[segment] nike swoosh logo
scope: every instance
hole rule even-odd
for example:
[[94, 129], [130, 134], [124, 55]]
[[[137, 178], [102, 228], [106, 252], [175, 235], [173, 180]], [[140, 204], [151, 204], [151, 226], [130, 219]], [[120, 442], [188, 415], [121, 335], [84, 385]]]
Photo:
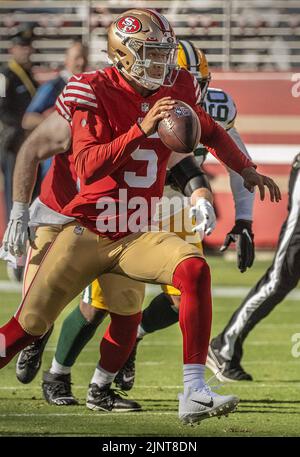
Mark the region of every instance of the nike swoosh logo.
[[123, 378], [124, 381], [127, 382], [128, 382], [134, 379], [134, 376], [128, 377], [124, 375]]
[[210, 402], [202, 402], [194, 400], [190, 400], [196, 403], [200, 404], [207, 407], [213, 407], [214, 403], [213, 404], [213, 399], [211, 398]]

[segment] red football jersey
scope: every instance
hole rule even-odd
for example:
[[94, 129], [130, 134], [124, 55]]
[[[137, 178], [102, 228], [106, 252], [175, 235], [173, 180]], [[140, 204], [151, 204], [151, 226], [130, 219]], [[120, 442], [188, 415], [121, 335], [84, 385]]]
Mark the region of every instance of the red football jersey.
[[143, 97], [133, 89], [114, 67], [72, 77], [58, 100], [57, 108], [65, 118], [72, 121], [73, 142], [72, 146], [75, 171], [80, 180], [80, 191], [63, 210], [63, 214], [76, 218], [85, 226], [97, 233], [102, 233], [112, 238], [118, 238], [132, 231], [129, 218], [134, 215], [134, 221], [139, 207], [139, 219], [144, 222], [152, 215], [154, 201], [162, 196], [167, 164], [171, 151], [164, 146], [157, 133], [147, 138], [140, 129], [137, 122], [143, 118], [156, 101], [166, 96], [186, 102], [196, 110], [202, 126], [201, 143], [210, 148], [216, 148], [212, 152], [227, 165], [239, 173], [243, 168], [254, 165], [240, 151], [228, 135], [197, 104], [200, 100], [200, 88], [194, 77], [187, 71], [181, 70], [173, 87], [162, 87], [156, 92], [147, 97]]
[[77, 176], [75, 172], [72, 153], [72, 149], [67, 152], [59, 154], [53, 157], [51, 165], [42, 183], [39, 197], [42, 202], [54, 211], [61, 212], [64, 207], [74, 198], [78, 191], [77, 180]]
[[[78, 184], [73, 161], [72, 148], [70, 150], [64, 153], [54, 156], [50, 167], [42, 183], [39, 197], [42, 202], [54, 211], [61, 212], [64, 206], [72, 200], [78, 191]], [[60, 101], [61, 96], [59, 96], [56, 102], [56, 108], [57, 112], [70, 122], [71, 120], [71, 113], [67, 106], [63, 106]]]

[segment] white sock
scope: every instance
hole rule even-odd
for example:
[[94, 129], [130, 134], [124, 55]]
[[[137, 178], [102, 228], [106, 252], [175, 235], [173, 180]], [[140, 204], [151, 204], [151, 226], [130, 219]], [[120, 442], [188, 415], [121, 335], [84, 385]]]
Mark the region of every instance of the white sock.
[[55, 374], [70, 374], [71, 372], [72, 367], [70, 367], [64, 366], [58, 363], [55, 358], [53, 358], [52, 363], [50, 370], [50, 373]]
[[196, 389], [200, 389], [204, 386], [205, 382], [204, 373], [205, 375], [205, 365], [199, 364], [184, 364], [183, 367], [184, 389], [185, 394], [190, 389], [188, 388]]
[[101, 367], [98, 364], [93, 375], [91, 382], [91, 384], [95, 383], [96, 384], [100, 387], [102, 387], [108, 384], [112, 383], [117, 373], [111, 373], [105, 370]]
[[142, 339], [146, 334], [147, 336], [147, 333], [143, 328], [141, 325], [142, 324], [139, 324], [137, 334], [137, 338]]

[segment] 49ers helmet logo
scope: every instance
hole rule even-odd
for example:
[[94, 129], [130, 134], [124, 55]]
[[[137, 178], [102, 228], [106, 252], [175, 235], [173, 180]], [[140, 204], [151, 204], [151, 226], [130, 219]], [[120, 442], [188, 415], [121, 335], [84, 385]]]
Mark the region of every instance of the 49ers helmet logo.
[[136, 18], [132, 16], [128, 16], [122, 18], [118, 21], [116, 25], [118, 29], [122, 32], [127, 33], [136, 33], [140, 31], [142, 27], [142, 25], [140, 21]]

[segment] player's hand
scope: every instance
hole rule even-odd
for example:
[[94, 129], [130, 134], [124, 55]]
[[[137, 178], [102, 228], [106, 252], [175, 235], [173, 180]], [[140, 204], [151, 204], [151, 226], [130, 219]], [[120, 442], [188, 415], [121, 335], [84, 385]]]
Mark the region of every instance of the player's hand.
[[10, 219], [3, 238], [3, 247], [5, 251], [10, 252], [14, 256], [19, 257], [26, 253], [27, 243], [29, 230], [28, 226], [29, 220], [29, 205], [24, 203], [14, 202], [10, 215]]
[[231, 231], [227, 234], [223, 244], [220, 249], [221, 253], [227, 250], [231, 243], [236, 243], [237, 261], [237, 265], [241, 273], [245, 272], [247, 268], [250, 268], [253, 264], [255, 253], [254, 236], [252, 232], [252, 221], [246, 220], [237, 220], [234, 226]]
[[204, 198], [199, 198], [196, 202], [196, 204], [190, 208], [189, 215], [190, 218], [194, 218], [195, 222], [195, 226], [193, 228], [193, 233], [198, 232], [202, 241], [203, 237], [204, 239], [204, 235], [210, 235], [214, 229], [216, 225], [216, 217], [214, 209], [210, 202]]
[[260, 174], [252, 167], [248, 167], [243, 170], [241, 174], [244, 180], [244, 185], [250, 192], [254, 192], [254, 186], [258, 186], [260, 194], [260, 199], [263, 201], [265, 197], [265, 185], [269, 190], [271, 202], [275, 202], [273, 201], [279, 202], [281, 199], [281, 193], [279, 188], [275, 182], [270, 178], [266, 176]]
[[151, 135], [157, 130], [157, 125], [160, 120], [164, 118], [168, 117], [168, 111], [172, 110], [176, 102], [169, 96], [161, 99], [157, 101], [154, 105], [149, 111], [143, 120], [140, 124], [141, 128], [147, 137]]

